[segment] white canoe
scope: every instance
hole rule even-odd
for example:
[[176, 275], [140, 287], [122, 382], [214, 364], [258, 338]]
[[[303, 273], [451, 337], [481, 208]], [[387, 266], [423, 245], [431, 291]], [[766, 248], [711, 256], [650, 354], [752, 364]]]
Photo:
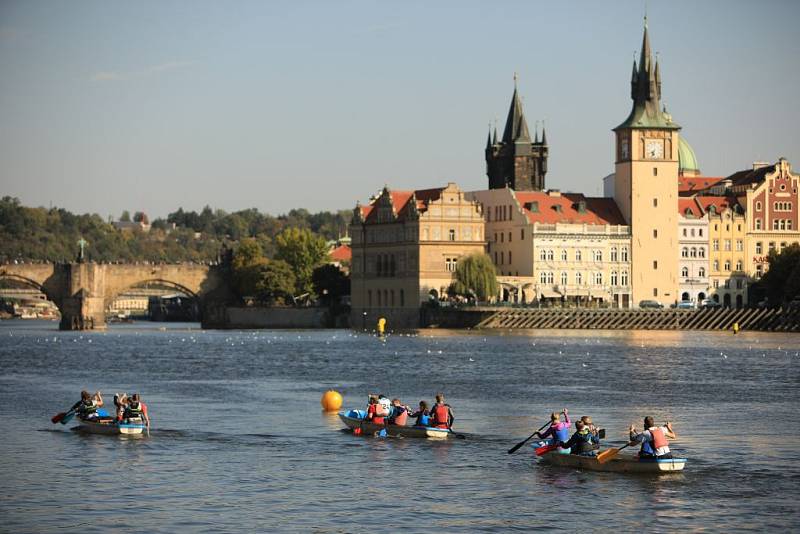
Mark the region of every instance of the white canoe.
[[381, 425], [364, 421], [360, 417], [355, 417], [351, 414], [358, 411], [352, 410], [346, 413], [344, 412], [339, 412], [339, 416], [348, 428], [352, 429], [361, 428], [362, 433], [370, 435], [380, 432], [385, 429], [388, 436], [394, 437], [417, 438], [444, 439], [456, 435], [451, 430], [428, 427], [416, 426], [388, 425]]
[[563, 454], [556, 452], [551, 452], [543, 455], [540, 461], [554, 465], [572, 467], [586, 470], [610, 472], [655, 473], [674, 472], [683, 470], [687, 461], [685, 458], [661, 459], [652, 459], [640, 460], [637, 456], [619, 455], [602, 464], [594, 457], [590, 457], [571, 454]]
[[80, 424], [77, 428], [90, 433], [112, 435], [131, 435], [142, 434], [146, 426], [142, 423], [126, 423], [108, 419], [92, 420], [85, 420], [79, 418], [75, 420]]

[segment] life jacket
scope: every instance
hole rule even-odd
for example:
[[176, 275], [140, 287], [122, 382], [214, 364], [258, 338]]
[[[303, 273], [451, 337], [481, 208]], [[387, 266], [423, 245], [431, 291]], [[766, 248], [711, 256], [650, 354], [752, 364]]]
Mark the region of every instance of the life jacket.
[[405, 426], [407, 422], [408, 418], [408, 413], [405, 409], [401, 408], [395, 408], [400, 412], [396, 414], [390, 422], [392, 424], [400, 426]]
[[653, 444], [652, 443], [653, 450], [668, 446], [668, 442], [662, 428], [655, 428], [650, 430], [651, 435]]
[[141, 402], [136, 403], [130, 402], [126, 408], [125, 411], [124, 417], [128, 419], [133, 418], [141, 418], [143, 414], [143, 406]]
[[433, 426], [439, 428], [449, 428], [449, 409], [448, 405], [444, 404], [437, 404], [433, 409]]
[[84, 417], [87, 417], [91, 415], [96, 413], [97, 407], [93, 399], [88, 401], [82, 401], [77, 410], [78, 414]]
[[[370, 409], [372, 416], [370, 422], [376, 424], [383, 425], [388, 414], [388, 410], [380, 404], [370, 405]], [[369, 419], [370, 412], [368, 412], [368, 417]]]
[[428, 415], [422, 414], [417, 417], [416, 426], [429, 426], [430, 424], [430, 416]]
[[593, 437], [589, 429], [585, 428], [583, 430], [575, 433], [573, 437], [578, 437], [578, 444], [572, 447], [572, 452], [577, 454], [591, 452], [599, 447], [592, 441]]
[[567, 424], [558, 423], [555, 425], [554, 434], [555, 440], [558, 442], [567, 442], [569, 439], [569, 428]]

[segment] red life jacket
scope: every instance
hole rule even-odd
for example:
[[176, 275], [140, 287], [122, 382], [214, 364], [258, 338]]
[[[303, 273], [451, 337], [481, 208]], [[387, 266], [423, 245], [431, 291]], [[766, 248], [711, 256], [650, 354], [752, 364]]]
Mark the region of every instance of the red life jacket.
[[655, 428], [650, 430], [653, 442], [652, 445], [654, 451], [659, 448], [668, 446], [668, 442], [662, 428]]
[[433, 412], [433, 426], [439, 428], [449, 428], [449, 409], [447, 405], [443, 404], [439, 404], [434, 407]]
[[369, 406], [368, 410], [367, 419], [371, 422], [375, 424], [383, 425], [385, 421], [385, 417], [389, 414], [380, 404], [374, 404]]
[[404, 410], [404, 411], [395, 417], [392, 423], [392, 424], [400, 426], [402, 426], [406, 425], [408, 417], [408, 412]]

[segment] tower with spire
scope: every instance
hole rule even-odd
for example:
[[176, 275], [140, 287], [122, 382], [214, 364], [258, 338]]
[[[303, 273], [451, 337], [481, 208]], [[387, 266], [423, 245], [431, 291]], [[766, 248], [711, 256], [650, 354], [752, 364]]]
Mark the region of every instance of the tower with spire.
[[489, 190], [508, 187], [517, 191], [536, 191], [545, 189], [545, 176], [547, 169], [548, 148], [544, 126], [540, 140], [537, 128], [532, 140], [518, 91], [516, 73], [514, 79], [514, 90], [502, 138], [498, 140], [496, 126], [493, 133], [490, 127], [485, 150], [486, 170], [489, 182]]
[[653, 61], [646, 16], [645, 18], [641, 53], [638, 62], [634, 59], [631, 81], [632, 108], [626, 119], [614, 129], [616, 140], [614, 187], [614, 198], [626, 222], [631, 228], [631, 291], [635, 306], [643, 300], [656, 300], [665, 305], [678, 301], [678, 177], [679, 127], [661, 104], [662, 87], [661, 72], [658, 60]]

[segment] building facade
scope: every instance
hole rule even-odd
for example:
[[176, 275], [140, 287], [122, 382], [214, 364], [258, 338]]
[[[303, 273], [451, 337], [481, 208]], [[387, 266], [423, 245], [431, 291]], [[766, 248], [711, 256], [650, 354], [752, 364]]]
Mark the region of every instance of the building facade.
[[386, 317], [391, 328], [418, 327], [420, 305], [428, 300], [440, 298], [450, 285], [457, 261], [462, 256], [485, 251], [483, 215], [479, 204], [466, 199], [463, 193], [453, 182], [443, 188], [409, 191], [390, 191], [387, 187], [366, 206], [356, 206], [350, 230], [352, 252], [351, 275], [351, 326], [373, 328], [379, 317]]
[[709, 242], [708, 217], [694, 198], [682, 198], [679, 200], [678, 239], [680, 252], [679, 263], [679, 300], [683, 302], [688, 301], [698, 305], [702, 303], [709, 295], [710, 286], [709, 271]]
[[501, 189], [507, 187], [520, 191], [541, 190], [545, 189], [545, 175], [547, 171], [548, 147], [544, 127], [540, 140], [536, 129], [532, 140], [531, 138], [521, 101], [518, 95], [515, 76], [515, 87], [502, 139], [498, 140], [496, 131], [489, 133], [485, 149], [486, 170], [490, 189]]

